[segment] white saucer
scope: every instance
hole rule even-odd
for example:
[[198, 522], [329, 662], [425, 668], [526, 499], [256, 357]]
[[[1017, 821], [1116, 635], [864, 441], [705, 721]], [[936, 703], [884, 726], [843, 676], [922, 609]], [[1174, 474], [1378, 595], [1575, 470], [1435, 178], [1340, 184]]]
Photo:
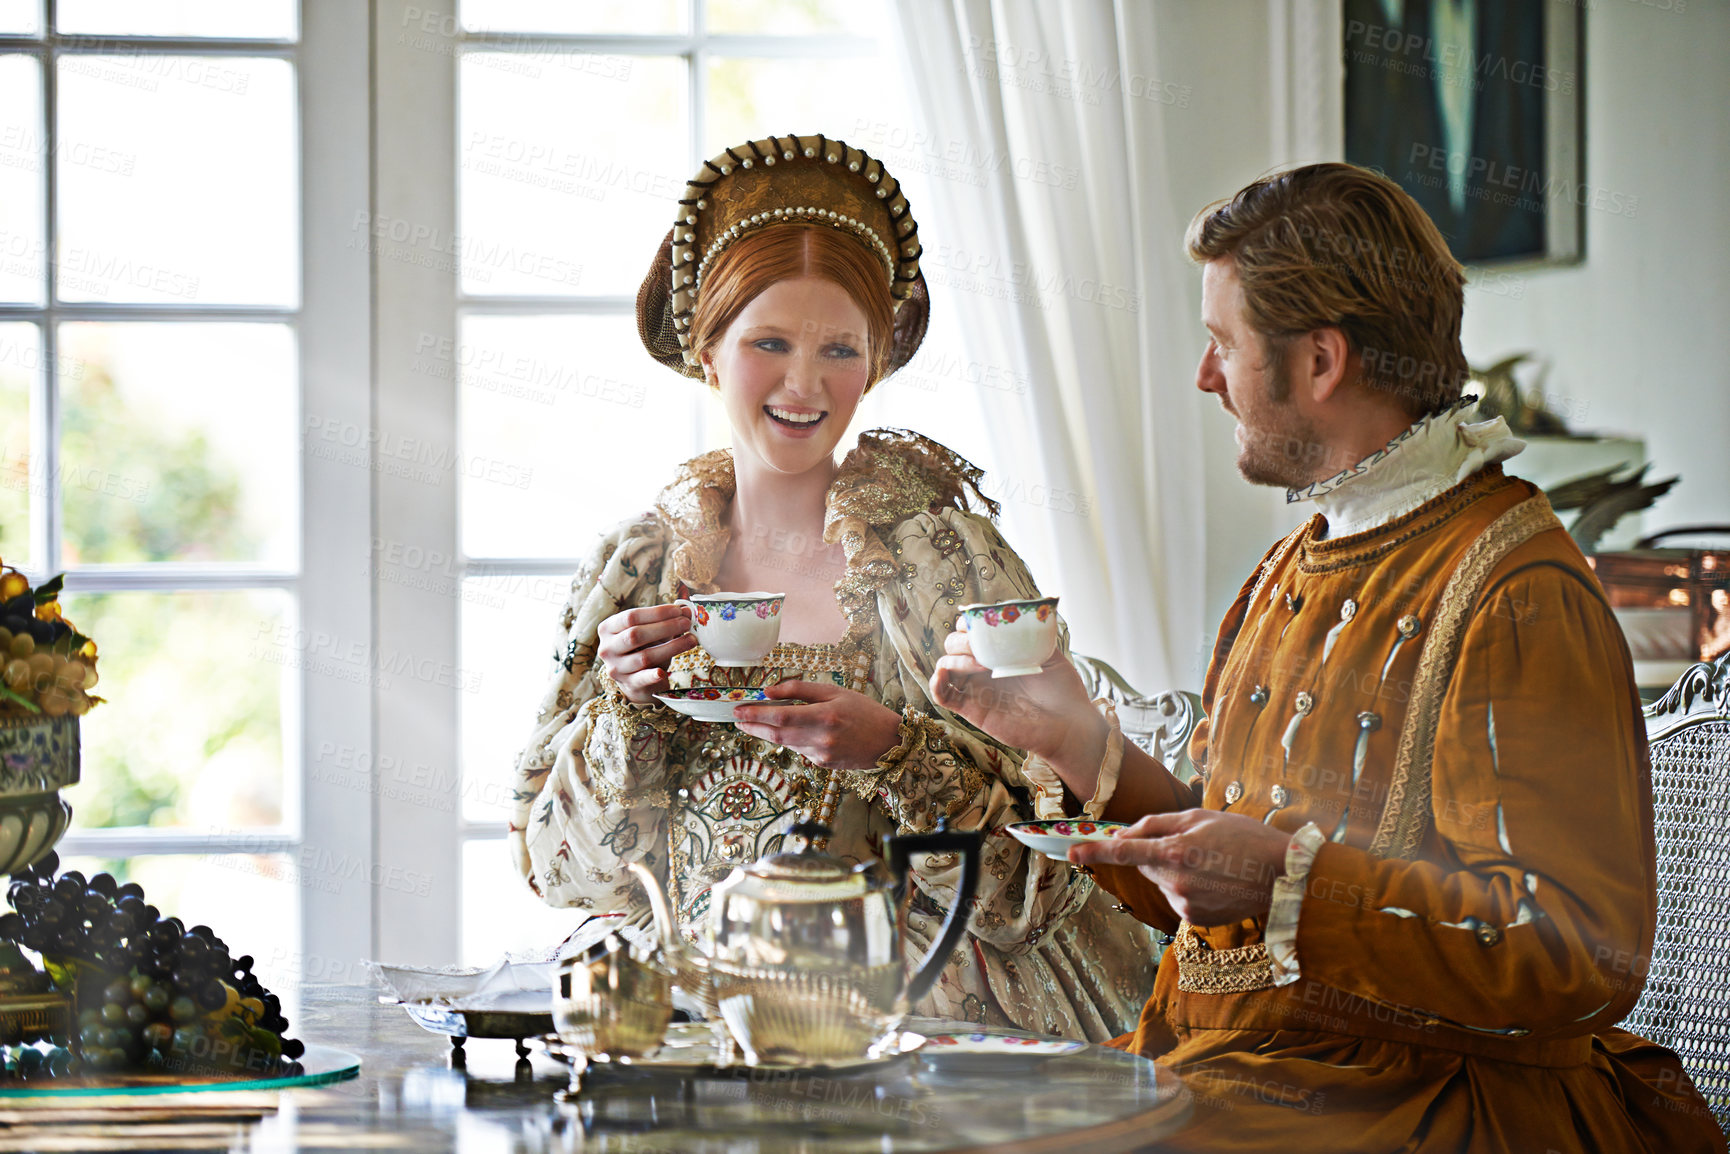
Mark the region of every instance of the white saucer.
[[1067, 860], [1068, 850], [1074, 845], [1110, 840], [1116, 830], [1126, 828], [1125, 823], [1085, 819], [1061, 819], [1053, 820], [1018, 822], [1005, 827], [1007, 832], [1029, 848], [1058, 860]]
[[943, 1034], [929, 1036], [919, 1052], [922, 1063], [947, 1073], [1002, 1074], [1026, 1071], [1052, 1058], [1074, 1054], [1086, 1048], [1088, 1043], [1056, 1038], [1031, 1038], [1015, 1035], [980, 1032], [969, 1034]]
[[801, 700], [769, 698], [762, 688], [700, 687], [695, 689], [655, 695], [657, 699], [673, 710], [696, 720], [713, 723], [731, 723], [735, 720], [733, 711], [736, 706], [757, 704], [802, 705], [807, 703]]

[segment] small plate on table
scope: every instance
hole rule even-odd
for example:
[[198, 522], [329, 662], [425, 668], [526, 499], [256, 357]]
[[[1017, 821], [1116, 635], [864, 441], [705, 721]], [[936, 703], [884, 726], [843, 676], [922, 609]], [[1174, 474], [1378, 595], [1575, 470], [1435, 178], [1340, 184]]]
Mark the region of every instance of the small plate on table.
[[1051, 1059], [1076, 1053], [1086, 1048], [1087, 1043], [1059, 1038], [1042, 1038], [987, 1032], [977, 1032], [966, 1034], [940, 1034], [929, 1036], [918, 1054], [922, 1063], [940, 1072], [950, 1074], [1013, 1074], [1026, 1072]]
[[1110, 840], [1116, 831], [1128, 827], [1122, 822], [1082, 819], [1059, 819], [1015, 823], [1005, 827], [1008, 833], [1026, 846], [1051, 858], [1066, 861], [1068, 850], [1075, 845]]
[[738, 687], [698, 687], [693, 689], [654, 695], [664, 704], [677, 712], [700, 721], [715, 723], [732, 723], [734, 719], [734, 706], [760, 704], [799, 705], [808, 704], [804, 701], [768, 697], [763, 688]]

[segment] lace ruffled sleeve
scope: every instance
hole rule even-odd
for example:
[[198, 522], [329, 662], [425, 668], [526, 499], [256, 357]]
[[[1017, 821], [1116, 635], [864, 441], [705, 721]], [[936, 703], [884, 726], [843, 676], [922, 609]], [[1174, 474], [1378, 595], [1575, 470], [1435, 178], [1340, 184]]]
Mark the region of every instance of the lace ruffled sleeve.
[[656, 863], [665, 839], [667, 739], [681, 719], [663, 706], [634, 706], [623, 697], [596, 659], [599, 623], [626, 608], [656, 603], [664, 553], [664, 533], [657, 519], [650, 517], [625, 524], [608, 533], [574, 577], [558, 623], [553, 675], [528, 744], [517, 763], [509, 835], [514, 860], [532, 888], [550, 904], [606, 913], [632, 906], [635, 888], [620, 867], [629, 860]]

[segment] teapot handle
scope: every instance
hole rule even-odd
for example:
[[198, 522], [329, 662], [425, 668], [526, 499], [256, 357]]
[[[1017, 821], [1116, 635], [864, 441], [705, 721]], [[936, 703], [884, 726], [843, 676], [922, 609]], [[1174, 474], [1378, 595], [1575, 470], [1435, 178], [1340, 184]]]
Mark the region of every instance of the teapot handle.
[[939, 934], [908, 983], [904, 996], [907, 1006], [915, 1004], [927, 994], [936, 981], [965, 930], [979, 878], [983, 837], [982, 831], [950, 831], [946, 819], [939, 819], [936, 830], [932, 833], [900, 835], [886, 838], [884, 843], [889, 867], [897, 883], [897, 905], [905, 893], [911, 854], [932, 852], [958, 852], [963, 856], [962, 875], [954, 900]]

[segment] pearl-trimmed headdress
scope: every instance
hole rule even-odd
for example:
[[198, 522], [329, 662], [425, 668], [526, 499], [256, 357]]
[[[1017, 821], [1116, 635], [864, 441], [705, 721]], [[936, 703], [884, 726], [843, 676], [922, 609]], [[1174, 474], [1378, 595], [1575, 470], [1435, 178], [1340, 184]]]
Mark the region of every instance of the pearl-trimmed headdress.
[[687, 184], [677, 217], [638, 295], [639, 326], [644, 343], [655, 358], [690, 377], [702, 377], [702, 368], [689, 340], [690, 326], [705, 275], [724, 250], [743, 235], [779, 224], [824, 224], [856, 235], [881, 262], [896, 312], [895, 338], [890, 357], [891, 370], [905, 363], [923, 337], [928, 305], [919, 269], [920, 247], [917, 224], [897, 181], [878, 160], [844, 142], [820, 136], [771, 137], [731, 148], [707, 162]]

